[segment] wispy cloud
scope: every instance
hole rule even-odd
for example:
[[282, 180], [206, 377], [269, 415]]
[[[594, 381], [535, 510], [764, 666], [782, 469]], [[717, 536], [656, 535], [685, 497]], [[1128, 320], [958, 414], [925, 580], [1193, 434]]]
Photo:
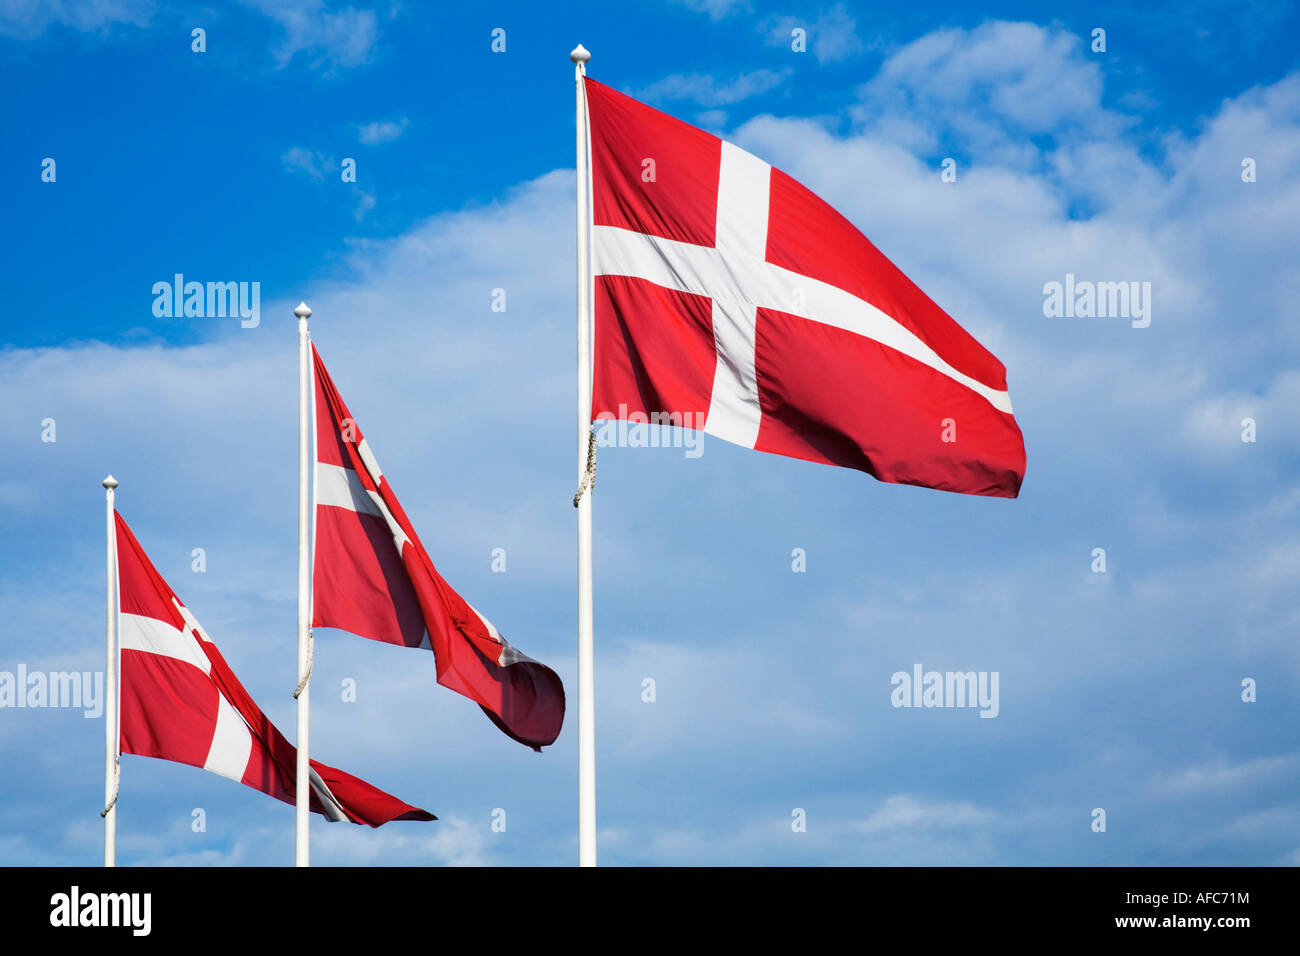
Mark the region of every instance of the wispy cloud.
[[770, 46], [791, 48], [795, 38], [794, 30], [802, 30], [807, 51], [821, 64], [839, 63], [861, 55], [873, 46], [860, 35], [856, 18], [843, 3], [838, 3], [813, 17], [783, 16], [762, 20], [758, 29], [765, 34]]
[[332, 170], [335, 166], [333, 159], [321, 153], [302, 147], [293, 147], [287, 151], [280, 157], [284, 168], [287, 171], [305, 174], [313, 181], [320, 181], [324, 179], [327, 172]]
[[750, 0], [674, 0], [691, 11], [706, 14], [712, 21], [719, 21], [735, 13], [751, 9]]
[[910, 794], [897, 794], [888, 798], [880, 808], [864, 818], [847, 823], [847, 829], [855, 833], [871, 837], [887, 836], [902, 832], [924, 831], [985, 826], [997, 819], [997, 814], [966, 802], [923, 801]]
[[[293, 147], [285, 152], [280, 158], [284, 171], [294, 175], [301, 175], [313, 182], [321, 183], [331, 179], [336, 182], [342, 182], [343, 165], [333, 157], [321, 152], [302, 147]], [[354, 220], [360, 224], [377, 205], [377, 197], [372, 190], [363, 189], [355, 183], [348, 183], [347, 187], [356, 192], [356, 201], [352, 213]]]
[[245, 5], [261, 13], [282, 28], [284, 36], [274, 52], [282, 66], [299, 54], [305, 54], [315, 66], [334, 67], [356, 67], [368, 61], [379, 38], [379, 21], [375, 10], [348, 6], [332, 10], [323, 0], [239, 0]]
[[375, 121], [358, 126], [358, 138], [364, 145], [377, 145], [394, 141], [400, 137], [408, 125], [408, 118], [403, 117], [399, 120]]
[[1203, 793], [1219, 793], [1251, 784], [1284, 777], [1295, 771], [1300, 761], [1294, 753], [1280, 756], [1258, 758], [1238, 763], [1231, 763], [1225, 760], [1194, 765], [1171, 771], [1159, 771], [1152, 776], [1147, 785], [1148, 792], [1154, 796], [1175, 798], [1199, 795]]
[[364, 190], [360, 192], [357, 204], [354, 210], [354, 219], [358, 222], [363, 221], [367, 214], [374, 209], [377, 204], [377, 197], [372, 193]]
[[42, 2], [38, 0], [8, 0], [0, 6], [0, 35], [22, 40], [35, 39], [51, 26], [58, 25], [83, 33], [105, 32], [117, 25], [147, 26], [156, 8], [155, 0], [62, 0], [58, 2]]
[[[380, 37], [380, 15], [377, 10], [316, 0], [237, 0], [241, 5], [265, 17], [282, 32], [274, 48], [275, 60], [283, 66], [302, 54], [312, 67], [328, 70], [361, 66], [370, 61]], [[83, 33], [107, 34], [117, 26], [148, 27], [160, 12], [156, 0], [59, 0], [50, 3], [37, 0], [12, 0], [0, 6], [0, 35], [22, 40], [34, 39], [55, 25]], [[384, 16], [390, 16], [398, 8], [388, 4]]]
[[778, 87], [790, 75], [791, 69], [780, 70], [760, 69], [740, 74], [732, 79], [721, 80], [710, 74], [670, 74], [633, 94], [639, 98], [657, 103], [688, 101], [706, 107], [730, 106]]

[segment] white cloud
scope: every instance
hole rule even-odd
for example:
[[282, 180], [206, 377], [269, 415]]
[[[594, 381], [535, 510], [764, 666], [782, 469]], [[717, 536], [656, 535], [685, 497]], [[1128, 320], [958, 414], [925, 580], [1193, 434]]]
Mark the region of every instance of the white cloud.
[[356, 221], [359, 222], [363, 221], [367, 214], [375, 208], [377, 200], [374, 194], [366, 191], [360, 191], [357, 205], [353, 214]]
[[1300, 405], [1300, 369], [1290, 369], [1280, 373], [1265, 387], [1256, 392], [1235, 391], [1208, 395], [1194, 402], [1181, 420], [1181, 437], [1221, 461], [1242, 460], [1242, 453], [1250, 451], [1250, 443], [1243, 442], [1244, 424], [1247, 417], [1255, 421], [1254, 442], [1293, 448], [1300, 446], [1300, 420], [1294, 412]]
[[358, 137], [363, 144], [372, 145], [382, 144], [394, 141], [401, 136], [408, 124], [406, 116], [397, 121], [375, 121], [358, 126]]
[[699, 112], [696, 117], [696, 122], [700, 127], [717, 135], [722, 136], [728, 115], [725, 110], [713, 109]]
[[501, 865], [502, 861], [492, 848], [491, 840], [508, 845], [508, 816], [506, 834], [495, 834], [483, 823], [473, 825], [458, 817], [444, 817], [433, 823], [396, 823], [369, 833], [359, 827], [319, 826], [313, 840], [315, 847], [335, 866], [417, 866], [421, 865], [470, 866]]
[[710, 19], [716, 22], [726, 18], [738, 12], [750, 9], [749, 0], [675, 0], [690, 10], [708, 15]]
[[837, 3], [814, 18], [787, 16], [762, 21], [758, 29], [766, 35], [768, 45], [792, 49], [795, 29], [803, 29], [807, 51], [815, 57], [819, 64], [839, 63], [858, 57], [872, 47], [859, 33], [857, 20], [843, 3]]
[[314, 64], [330, 67], [355, 67], [368, 62], [379, 37], [378, 17], [375, 11], [351, 6], [331, 10], [323, 0], [239, 0], [245, 5], [263, 14], [284, 29], [284, 36], [275, 53], [282, 66], [302, 52], [312, 59]]
[[847, 826], [848, 831], [870, 837], [884, 837], [902, 832], [940, 830], [987, 826], [998, 818], [991, 810], [976, 807], [969, 803], [923, 802], [911, 794], [898, 794], [889, 797], [880, 808], [861, 820], [851, 821]]
[[880, 807], [864, 818], [845, 813], [842, 806], [820, 800], [814, 803], [803, 799], [808, 793], [794, 781], [789, 793], [805, 813], [806, 829], [798, 832], [792, 828], [794, 806], [779, 806], [764, 800], [765, 814], [716, 813], [710, 826], [696, 826], [667, 820], [636, 827], [613, 825], [602, 828], [597, 837], [602, 852], [617, 863], [685, 865], [796, 865], [812, 863], [850, 865], [893, 863], [911, 865], [964, 865], [988, 863], [991, 849], [1008, 825], [997, 813], [966, 803], [925, 800], [908, 793], [893, 794], [880, 801]]
[[973, 29], [943, 29], [924, 36], [889, 55], [874, 78], [862, 88], [863, 103], [854, 113], [860, 123], [887, 127], [894, 138], [914, 151], [932, 151], [942, 140], [951, 140], [983, 162], [1019, 166], [1032, 149], [1026, 142], [1028, 137], [1065, 131], [1086, 135], [1114, 135], [1124, 124], [1118, 116], [1101, 110], [1102, 73], [1098, 62], [1086, 58], [1086, 46], [1079, 37], [1061, 28], [1044, 28], [1035, 24], [994, 21]]
[[1147, 783], [1147, 791], [1160, 798], [1179, 798], [1206, 792], [1219, 793], [1284, 776], [1300, 765], [1300, 759], [1294, 754], [1275, 757], [1262, 757], [1234, 764], [1223, 760], [1181, 768], [1177, 770], [1156, 772]]
[[[262, 15], [281, 30], [282, 35], [275, 49], [276, 60], [282, 67], [301, 54], [310, 59], [311, 66], [330, 70], [360, 66], [370, 61], [380, 36], [379, 14], [373, 9], [331, 4], [323, 0], [238, 0], [242, 5]], [[8, 0], [0, 11], [0, 35], [23, 40], [33, 40], [56, 24], [83, 33], [109, 34], [117, 26], [149, 27], [159, 8], [155, 0]], [[390, 16], [397, 7], [388, 6]]]
[[49, 27], [56, 24], [80, 32], [107, 32], [116, 25], [147, 26], [157, 6], [152, 0], [45, 0], [8, 0], [0, 8], [0, 35], [22, 40], [29, 40], [38, 37]]
[[320, 181], [324, 179], [327, 172], [331, 171], [336, 165], [332, 158], [318, 152], [302, 147], [293, 147], [284, 153], [280, 158], [286, 171], [304, 173], [312, 181]]
[[759, 69], [722, 81], [709, 74], [671, 74], [634, 93], [635, 97], [653, 102], [690, 101], [706, 107], [730, 106], [776, 88], [788, 77], [790, 70]]
[[[285, 152], [280, 158], [285, 172], [304, 175], [312, 182], [325, 182], [328, 178], [337, 182], [343, 167], [334, 157], [303, 147], [293, 147]], [[354, 185], [356, 201], [352, 209], [352, 216], [357, 223], [361, 223], [377, 205], [377, 197], [373, 192]]]

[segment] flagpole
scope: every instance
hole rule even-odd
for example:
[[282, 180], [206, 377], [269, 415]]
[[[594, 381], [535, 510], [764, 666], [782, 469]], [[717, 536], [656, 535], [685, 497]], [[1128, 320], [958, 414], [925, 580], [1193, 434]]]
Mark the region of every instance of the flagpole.
[[308, 321], [312, 313], [304, 301], [293, 310], [298, 320], [299, 346], [299, 499], [298, 520], [298, 639], [297, 643], [298, 685], [295, 695], [297, 699], [296, 800], [295, 866], [309, 867], [310, 760], [309, 733], [309, 686], [312, 664], [312, 655], [309, 610], [308, 532], [309, 528], [308, 421], [311, 397], [309, 393], [310, 371], [310, 335]]
[[596, 866], [593, 590], [592, 583], [591, 446], [591, 366], [589, 297], [591, 280], [588, 243], [589, 216], [587, 199], [589, 195], [586, 103], [584, 83], [585, 67], [591, 54], [580, 44], [569, 55], [575, 66], [576, 107], [577, 236], [577, 454], [579, 493], [575, 501], [578, 511], [578, 638], [579, 866]]
[[116, 566], [115, 553], [116, 539], [114, 498], [118, 481], [110, 474], [101, 482], [106, 492], [106, 622], [105, 718], [106, 753], [105, 774], [105, 809], [102, 813], [104, 820], [104, 867], [116, 867], [116, 819], [115, 808], [118, 785], [119, 742], [117, 733], [118, 715], [116, 633]]

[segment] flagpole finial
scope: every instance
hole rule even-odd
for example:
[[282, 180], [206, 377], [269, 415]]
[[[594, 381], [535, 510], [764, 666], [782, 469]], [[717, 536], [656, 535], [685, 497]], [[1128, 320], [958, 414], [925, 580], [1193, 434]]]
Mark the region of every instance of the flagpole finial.
[[300, 319], [308, 319], [312, 315], [312, 311], [305, 302], [299, 302], [299, 305], [293, 310], [293, 314]]
[[579, 44], [570, 54], [570, 60], [576, 64], [586, 64], [591, 58], [591, 54], [583, 45]]
[[102, 480], [102, 486], [107, 489], [115, 489], [119, 483], [111, 474]]

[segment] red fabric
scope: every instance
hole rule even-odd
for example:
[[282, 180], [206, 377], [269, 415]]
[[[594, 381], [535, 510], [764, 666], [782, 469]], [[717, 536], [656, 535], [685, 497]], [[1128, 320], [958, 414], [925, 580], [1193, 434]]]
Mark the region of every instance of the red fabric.
[[426, 631], [423, 614], [407, 571], [381, 518], [336, 507], [318, 506], [316, 525], [313, 626], [331, 626], [393, 644], [416, 647], [422, 643]]
[[122, 752], [170, 760], [202, 768], [208, 755], [217, 718], [218, 690], [210, 678], [191, 664], [172, 658], [131, 649], [122, 649], [120, 659], [120, 739]]
[[599, 276], [595, 283], [596, 312], [607, 320], [596, 323], [595, 351], [601, 358], [593, 388], [593, 417], [619, 417], [622, 403], [624, 413], [666, 410], [696, 413], [700, 422], [708, 412], [715, 364], [711, 302], [708, 298], [663, 288], [645, 280], [620, 276]]
[[[645, 107], [621, 93], [589, 80], [586, 88], [592, 116], [592, 181], [599, 185], [593, 196], [593, 222], [703, 245], [714, 245], [721, 140], [663, 113]], [[647, 180], [648, 160], [653, 162], [653, 180]]]
[[[240, 715], [251, 737], [251, 748], [241, 782], [287, 803], [296, 802], [296, 750], [271, 723], [247, 693], [214, 644], [191, 630], [173, 603], [174, 593], [161, 577], [120, 515], [116, 515], [118, 572], [121, 612], [155, 619], [178, 632], [178, 640], [200, 652], [209, 662], [210, 674], [186, 660], [126, 647], [120, 655], [120, 746], [123, 753], [155, 757], [204, 768], [216, 729], [220, 697]], [[436, 818], [340, 770], [313, 760], [311, 764], [350, 821], [376, 827], [395, 819], [432, 820]], [[313, 790], [310, 809], [325, 812]]]
[[[395, 537], [388, 521], [327, 504], [318, 504], [313, 624], [341, 628], [363, 637], [394, 642], [394, 620], [403, 620], [407, 591], [413, 592], [434, 653], [437, 682], [475, 701], [504, 733], [536, 750], [553, 743], [560, 733], [566, 708], [563, 684], [552, 669], [532, 660], [498, 663], [507, 646], [493, 637], [481, 618], [439, 575], [385, 477], [371, 474], [359, 450], [364, 437], [355, 425], [343, 428], [352, 418], [313, 345], [316, 391], [317, 440], [322, 462], [337, 452], [365, 489], [379, 496], [404, 540], [399, 556]], [[383, 534], [352, 534], [346, 539], [332, 531], [321, 534], [322, 525], [345, 526], [349, 521], [382, 522]], [[406, 573], [395, 585], [391, 574], [381, 576], [375, 569], [388, 566], [395, 555]], [[409, 644], [415, 627], [409, 626], [400, 642]], [[363, 557], [345, 552], [357, 549], [374, 552]]]
[[[1005, 427], [1007, 416], [990, 416], [985, 399], [931, 368], [874, 341], [851, 332], [784, 313], [758, 310], [756, 364], [763, 417], [755, 449], [816, 462], [830, 462], [860, 469], [883, 481], [919, 485], [947, 491], [996, 496], [1017, 486], [1024, 467], [1024, 453], [1017, 429]], [[952, 418], [955, 442], [945, 442], [941, 421]], [[954, 444], [981, 449], [978, 455], [953, 455]], [[820, 387], [828, 380], [838, 384], [833, 390]]]

